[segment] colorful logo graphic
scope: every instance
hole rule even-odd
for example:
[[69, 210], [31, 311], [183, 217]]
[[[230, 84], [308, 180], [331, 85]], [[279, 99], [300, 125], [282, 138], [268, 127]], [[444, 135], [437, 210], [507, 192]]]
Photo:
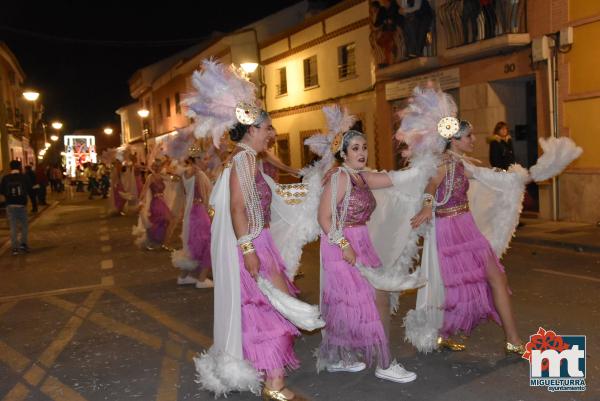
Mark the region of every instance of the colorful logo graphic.
[[552, 330], [546, 330], [540, 327], [537, 333], [531, 336], [529, 341], [526, 345], [526, 351], [521, 357], [530, 361], [530, 386], [537, 387], [547, 387], [548, 391], [585, 391], [586, 387], [585, 379], [586, 359], [585, 353], [586, 343], [586, 337], [582, 335], [558, 335]]

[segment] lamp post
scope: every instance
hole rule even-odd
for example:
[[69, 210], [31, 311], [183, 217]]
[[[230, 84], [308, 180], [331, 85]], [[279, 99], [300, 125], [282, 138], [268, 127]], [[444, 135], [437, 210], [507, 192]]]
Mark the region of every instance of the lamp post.
[[144, 127], [145, 120], [149, 115], [150, 114], [149, 110], [145, 109], [141, 109], [136, 112], [141, 117], [142, 132], [144, 147], [145, 159], [147, 158], [148, 152], [148, 146], [147, 142], [148, 130]]
[[33, 145], [34, 152], [37, 153], [37, 142], [34, 138], [35, 116], [36, 101], [37, 101], [41, 93], [33, 91], [23, 91], [23, 97], [32, 104], [32, 110], [30, 128], [30, 138]]

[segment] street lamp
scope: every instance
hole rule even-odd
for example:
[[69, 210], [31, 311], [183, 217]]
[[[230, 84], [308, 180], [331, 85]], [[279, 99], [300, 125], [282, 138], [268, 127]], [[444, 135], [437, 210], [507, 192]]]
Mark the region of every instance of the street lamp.
[[240, 64], [241, 68], [243, 69], [246, 74], [250, 74], [254, 72], [257, 68], [258, 67], [258, 63], [252, 62], [245, 62]]
[[147, 137], [148, 131], [144, 126], [144, 120], [148, 117], [150, 113], [149, 110], [145, 109], [141, 109], [137, 111], [137, 113], [141, 119], [142, 125], [142, 132], [143, 140], [144, 144], [145, 158], [147, 158], [148, 150]]
[[35, 118], [35, 114], [36, 102], [40, 96], [40, 92], [30, 91], [23, 92], [23, 97], [28, 101], [32, 103], [32, 110], [30, 128], [30, 138], [33, 144], [34, 150], [35, 152], [37, 149], [37, 144], [33, 137], [34, 136]]
[[107, 135], [112, 135], [113, 131], [113, 129], [109, 127], [105, 127], [103, 132]]
[[63, 126], [63, 123], [59, 121], [53, 121], [51, 125], [54, 130], [56, 130], [56, 134], [51, 136], [50, 139], [55, 142], [56, 141], [59, 139], [59, 134], [60, 130]]

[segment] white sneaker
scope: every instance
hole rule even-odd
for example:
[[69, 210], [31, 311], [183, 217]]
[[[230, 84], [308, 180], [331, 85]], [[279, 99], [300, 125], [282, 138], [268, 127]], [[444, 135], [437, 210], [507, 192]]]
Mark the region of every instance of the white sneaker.
[[391, 362], [393, 363], [386, 369], [377, 368], [375, 372], [375, 376], [381, 379], [388, 380], [400, 383], [406, 383], [414, 381], [417, 377], [416, 373], [407, 371], [402, 365], [395, 362]]
[[195, 286], [195, 287], [200, 289], [209, 288], [214, 288], [214, 284], [213, 281], [207, 278], [203, 281], [196, 281]]
[[362, 362], [347, 363], [343, 361], [336, 362], [338, 363], [328, 365], [325, 369], [329, 372], [360, 372], [366, 368], [366, 364]]
[[193, 277], [188, 275], [188, 276], [181, 278], [183, 277], [178, 277], [177, 280], [177, 284], [180, 285], [192, 285], [197, 284], [197, 279], [196, 279]]

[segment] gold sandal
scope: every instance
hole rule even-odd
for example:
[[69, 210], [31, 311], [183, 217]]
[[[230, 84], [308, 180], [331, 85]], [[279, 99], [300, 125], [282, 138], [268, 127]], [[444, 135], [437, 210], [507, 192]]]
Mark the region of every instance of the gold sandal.
[[263, 386], [262, 392], [262, 396], [265, 401], [289, 401], [298, 399], [295, 396], [291, 398], [286, 397], [282, 392], [288, 388], [284, 387], [279, 390], [273, 390], [269, 389], [265, 386]]
[[466, 349], [466, 345], [457, 342], [450, 339], [445, 339], [439, 336], [437, 340], [438, 350], [447, 349], [456, 352], [464, 351]]
[[516, 345], [509, 342], [506, 342], [505, 347], [505, 351], [507, 355], [511, 354], [516, 354], [520, 356], [522, 356], [526, 351], [525, 346], [522, 344]]

